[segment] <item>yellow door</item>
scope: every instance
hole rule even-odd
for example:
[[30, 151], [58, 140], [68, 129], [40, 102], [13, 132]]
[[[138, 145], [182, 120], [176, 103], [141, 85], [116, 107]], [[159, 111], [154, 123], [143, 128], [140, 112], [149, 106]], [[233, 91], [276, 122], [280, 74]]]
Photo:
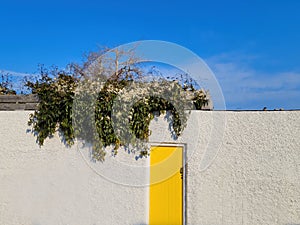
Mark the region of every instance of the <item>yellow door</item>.
[[150, 160], [150, 196], [149, 219], [149, 225], [183, 225], [183, 181], [182, 176], [183, 154], [183, 148], [181, 147], [153, 146], [155, 147], [151, 147]]

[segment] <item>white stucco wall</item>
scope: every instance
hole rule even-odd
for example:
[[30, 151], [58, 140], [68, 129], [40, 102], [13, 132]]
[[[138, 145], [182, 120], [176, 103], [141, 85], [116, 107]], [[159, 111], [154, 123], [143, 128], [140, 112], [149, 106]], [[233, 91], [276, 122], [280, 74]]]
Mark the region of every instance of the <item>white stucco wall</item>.
[[[192, 151], [188, 160], [187, 199], [187, 216], [188, 224], [215, 225], [230, 225], [235, 224], [254, 225], [258, 224], [299, 225], [300, 221], [300, 111], [272, 112], [261, 112], [194, 112], [191, 116], [190, 122], [180, 141], [187, 143], [187, 151]], [[207, 169], [202, 169], [201, 162], [207, 148], [207, 143], [211, 142], [214, 147], [220, 143], [215, 143], [214, 137], [223, 134], [223, 139], [217, 155]], [[165, 132], [161, 121], [157, 126], [155, 134], [156, 141]], [[226, 126], [223, 133], [221, 124], [225, 121]], [[216, 125], [217, 131], [213, 131], [212, 123]], [[197, 125], [200, 132], [196, 132]], [[201, 121], [211, 121], [206, 123]]]
[[143, 188], [130, 187], [117, 184], [108, 181], [93, 171], [87, 164], [75, 147], [70, 149], [66, 148], [60, 141], [58, 137], [46, 141], [44, 147], [39, 148], [35, 142], [35, 138], [30, 134], [26, 134], [28, 116], [29, 112], [20, 111], [8, 112], [1, 111], [0, 114], [0, 140], [1, 144], [0, 151], [0, 225], [93, 225], [134, 224], [138, 225], [147, 223], [148, 213], [146, 209], [148, 199], [146, 195], [148, 191]]
[[[175, 142], [187, 144], [187, 224], [203, 225], [262, 224], [295, 225], [300, 223], [300, 111], [260, 112], [201, 112], [192, 112], [187, 126], [182, 136], [176, 142], [171, 138], [167, 123], [162, 117], [151, 124], [152, 132], [151, 142]], [[120, 151], [120, 155], [115, 158], [108, 156], [106, 162], [97, 164], [84, 160], [78, 147], [66, 148], [56, 137], [46, 142], [44, 147], [39, 148], [35, 142], [35, 137], [26, 133], [29, 112], [23, 111], [6, 112], [2, 111], [0, 117], [0, 224], [9, 225], [52, 225], [137, 224], [148, 224], [148, 188], [130, 186], [130, 182], [136, 186], [142, 183], [147, 183], [148, 175], [147, 171], [148, 159], [136, 161], [132, 156]]]

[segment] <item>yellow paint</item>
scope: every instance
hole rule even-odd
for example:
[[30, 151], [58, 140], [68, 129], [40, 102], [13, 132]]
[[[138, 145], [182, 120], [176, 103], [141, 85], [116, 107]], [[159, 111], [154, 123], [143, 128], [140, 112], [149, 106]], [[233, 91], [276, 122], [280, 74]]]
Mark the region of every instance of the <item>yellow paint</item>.
[[151, 148], [150, 159], [150, 180], [151, 184], [150, 189], [150, 198], [149, 221], [149, 225], [183, 225], [183, 182], [180, 170], [182, 166], [183, 147], [174, 147], [156, 146]]

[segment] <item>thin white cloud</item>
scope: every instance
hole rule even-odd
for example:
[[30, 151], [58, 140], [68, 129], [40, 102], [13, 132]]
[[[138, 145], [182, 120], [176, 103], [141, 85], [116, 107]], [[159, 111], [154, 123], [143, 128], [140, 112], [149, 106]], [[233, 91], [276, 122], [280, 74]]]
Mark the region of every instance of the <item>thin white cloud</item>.
[[0, 69], [0, 74], [7, 75], [5, 74], [12, 76], [20, 77], [24, 77], [33, 75], [35, 74], [25, 73], [12, 71], [8, 70]]
[[[27, 93], [27, 89], [28, 88], [24, 87], [24, 81], [25, 77], [29, 77], [34, 76], [37, 74], [33, 74], [18, 72], [12, 71], [10, 70], [0, 69], [0, 75], [7, 75], [9, 76], [9, 80], [11, 84], [13, 89], [16, 90], [17, 93]], [[0, 76], [0, 80], [1, 82], [1, 78]]]
[[300, 108], [300, 73], [293, 71], [281, 72], [273, 73], [258, 71], [252, 68], [250, 62], [255, 61], [256, 57], [249, 56], [249, 57], [241, 55], [240, 57], [235, 55], [233, 56], [229, 54], [222, 54], [219, 56], [215, 56], [206, 60], [206, 61], [215, 74], [222, 88], [226, 103], [229, 108], [236, 108], [261, 109], [261, 107], [268, 106], [271, 108]]
[[[260, 109], [265, 106], [271, 109], [274, 108], [300, 109], [300, 72], [292, 71], [288, 71], [273, 73], [258, 71], [250, 67], [252, 63], [260, 57], [241, 54], [220, 54], [206, 59], [205, 61], [214, 73], [222, 89], [226, 104], [228, 109]], [[17, 78], [23, 78], [27, 76], [31, 76], [36, 74], [24, 73], [0, 69], [0, 74], [8, 74]]]

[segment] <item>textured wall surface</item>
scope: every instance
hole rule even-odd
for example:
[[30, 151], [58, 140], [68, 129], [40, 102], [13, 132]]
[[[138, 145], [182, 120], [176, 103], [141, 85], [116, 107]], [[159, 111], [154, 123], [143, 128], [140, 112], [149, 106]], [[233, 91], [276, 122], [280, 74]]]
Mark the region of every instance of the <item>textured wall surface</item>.
[[[295, 225], [300, 224], [300, 111], [260, 112], [203, 112], [192, 112], [183, 136], [174, 141], [169, 130], [167, 121], [163, 118], [156, 119], [151, 125], [152, 131], [151, 141], [157, 143], [186, 143], [187, 163], [187, 224], [199, 225], [266, 224]], [[103, 164], [90, 162], [87, 151], [76, 146], [66, 149], [57, 136], [45, 142], [45, 147], [38, 147], [32, 134], [26, 133], [29, 112], [20, 111], [8, 112], [1, 111], [0, 119], [0, 224], [9, 225], [67, 225], [120, 224], [148, 224], [148, 188], [136, 186], [147, 183], [148, 175], [148, 160], [135, 160], [133, 156], [121, 151], [119, 156], [113, 158], [109, 154]]]
[[[188, 175], [187, 182], [187, 218], [188, 224], [214, 225], [231, 225], [235, 224], [254, 225], [258, 224], [283, 225], [300, 225], [300, 111], [291, 111], [289, 112], [193, 112], [185, 132], [178, 142], [187, 143], [187, 171]], [[160, 137], [167, 133], [165, 121], [160, 121], [152, 128], [156, 129], [154, 141], [159, 141]], [[205, 162], [206, 166], [201, 165], [206, 156], [212, 154]]]
[[[4, 112], [0, 112], [0, 139], [1, 143], [0, 152], [0, 225], [94, 225], [133, 224], [138, 225], [145, 224], [148, 220], [147, 201], [148, 203], [147, 190], [144, 188], [130, 187], [108, 181], [108, 180], [89, 167], [91, 163], [84, 160], [79, 152], [75, 147], [67, 148], [61, 143], [57, 136], [52, 139], [45, 142], [45, 146], [40, 149], [35, 142], [35, 138], [30, 134], [26, 134], [27, 127], [27, 123], [29, 112], [24, 111]], [[109, 154], [106, 162], [110, 161]]]

